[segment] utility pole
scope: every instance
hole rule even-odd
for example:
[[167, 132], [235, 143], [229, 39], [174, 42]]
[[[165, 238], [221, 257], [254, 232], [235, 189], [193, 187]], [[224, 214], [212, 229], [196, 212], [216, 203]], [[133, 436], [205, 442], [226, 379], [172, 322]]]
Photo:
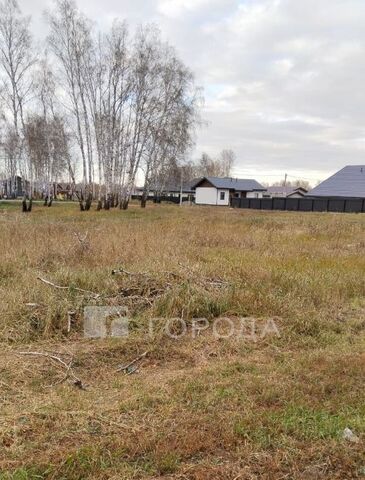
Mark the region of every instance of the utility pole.
[[183, 172], [181, 167], [180, 183], [180, 206], [182, 206], [183, 200]]
[[287, 195], [286, 191], [287, 179], [288, 176], [286, 172], [285, 174], [284, 181], [283, 192], [283, 196], [286, 197]]

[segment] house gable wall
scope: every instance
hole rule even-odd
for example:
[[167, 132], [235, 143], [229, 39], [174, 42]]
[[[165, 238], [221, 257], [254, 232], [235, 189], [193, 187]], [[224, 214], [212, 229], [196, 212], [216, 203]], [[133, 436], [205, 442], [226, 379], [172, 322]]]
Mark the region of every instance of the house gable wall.
[[211, 187], [215, 188], [207, 179], [203, 179], [198, 185], [196, 188], [213, 188]]
[[[220, 205], [225, 206], [229, 205], [229, 189], [218, 189], [214, 187], [200, 187], [200, 186], [196, 188], [196, 194], [195, 203], [203, 205]], [[225, 199], [221, 200], [221, 192], [224, 192], [224, 198]]]

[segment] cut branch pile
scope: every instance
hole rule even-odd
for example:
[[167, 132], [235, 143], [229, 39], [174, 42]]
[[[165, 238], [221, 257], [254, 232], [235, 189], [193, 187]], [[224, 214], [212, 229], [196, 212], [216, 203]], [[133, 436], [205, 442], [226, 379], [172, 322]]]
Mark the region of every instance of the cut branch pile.
[[[169, 289], [173, 288], [174, 284], [172, 280], [177, 276], [173, 273], [163, 272], [163, 278], [158, 278], [146, 272], [131, 272], [123, 268], [112, 270], [112, 275], [119, 275], [129, 279], [121, 285], [120, 285], [118, 293], [119, 298], [122, 298], [124, 302], [126, 301], [131, 303], [131, 306], [137, 307], [148, 306], [152, 306], [156, 300], [162, 297]], [[158, 275], [162, 275], [160, 271]]]
[[155, 300], [160, 297], [168, 290], [180, 284], [185, 283], [194, 284], [206, 290], [227, 288], [231, 284], [220, 278], [210, 278], [202, 276], [200, 273], [185, 265], [178, 263], [182, 270], [180, 273], [166, 271], [158, 272], [159, 278], [146, 272], [130, 272], [122, 267], [112, 271], [112, 275], [121, 275], [129, 278], [128, 286], [123, 287], [119, 290], [119, 294], [126, 298], [138, 298], [145, 299], [147, 303], [151, 303], [151, 299]]
[[[112, 275], [117, 275], [121, 277], [118, 287], [117, 293], [112, 296], [91, 291], [70, 285], [59, 285], [40, 276], [36, 278], [44, 284], [57, 290], [67, 292], [74, 291], [79, 293], [83, 297], [95, 300], [102, 300], [104, 304], [119, 305], [125, 306], [133, 314], [154, 306], [156, 302], [169, 292], [185, 284], [195, 286], [208, 293], [214, 290], [227, 288], [231, 284], [220, 278], [214, 278], [203, 276], [199, 271], [181, 263], [179, 265], [181, 270], [179, 272], [163, 271], [157, 271], [153, 273], [145, 272], [132, 272], [122, 267], [112, 270]], [[72, 324], [77, 312], [69, 311], [67, 321], [67, 333], [70, 333]], [[37, 304], [28, 304], [29, 307], [35, 308]]]

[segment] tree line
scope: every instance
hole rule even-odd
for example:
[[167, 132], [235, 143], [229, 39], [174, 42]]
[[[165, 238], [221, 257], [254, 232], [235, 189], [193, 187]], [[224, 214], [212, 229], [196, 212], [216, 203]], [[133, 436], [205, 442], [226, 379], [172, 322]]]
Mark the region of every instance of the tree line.
[[[138, 173], [143, 172], [144, 184], [142, 206], [152, 185], [164, 183], [179, 170], [192, 176], [188, 163], [183, 162], [194, 142], [194, 130], [199, 121], [199, 112], [202, 96], [191, 71], [179, 58], [174, 48], [162, 39], [159, 29], [153, 25], [141, 25], [132, 34], [127, 23], [116, 19], [106, 33], [98, 31], [72, 0], [56, 0], [54, 8], [46, 13], [48, 36], [38, 52], [34, 44], [30, 29], [32, 20], [22, 13], [16, 0], [3, 0], [0, 4], [0, 134], [4, 175], [12, 180], [12, 189], [15, 194], [17, 175], [26, 180], [22, 209], [31, 210], [34, 191], [42, 191], [48, 205], [52, 203], [52, 184], [67, 176], [82, 210], [89, 210], [94, 198], [98, 209], [116, 207], [127, 208]], [[229, 165], [231, 154], [226, 152], [218, 163], [208, 157], [201, 159], [210, 170], [217, 172], [220, 161]]]

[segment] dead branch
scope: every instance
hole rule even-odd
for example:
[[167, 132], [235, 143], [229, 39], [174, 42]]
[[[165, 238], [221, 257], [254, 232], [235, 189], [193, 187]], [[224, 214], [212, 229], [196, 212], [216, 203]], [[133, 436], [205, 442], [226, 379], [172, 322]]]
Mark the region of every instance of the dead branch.
[[117, 269], [112, 270], [112, 275], [120, 275], [137, 276], [144, 276], [149, 277], [149, 274], [146, 272], [131, 272], [126, 270], [122, 267], [120, 267]]
[[139, 362], [145, 358], [149, 352], [147, 351], [145, 352], [136, 358], [126, 365], [118, 367], [116, 371], [119, 372], [121, 371], [129, 375], [136, 372], [138, 369], [139, 368], [134, 365]]
[[71, 332], [71, 328], [75, 318], [76, 312], [72, 311], [68, 311], [67, 316], [67, 333], [69, 333]]
[[63, 378], [54, 384], [48, 387], [52, 387], [62, 383], [67, 380], [71, 380], [74, 386], [85, 391], [86, 387], [80, 379], [74, 373], [72, 368], [73, 360], [72, 356], [68, 364], [61, 357], [54, 354], [49, 353], [45, 352], [40, 352], [28, 351], [26, 352], [17, 352], [16, 355], [30, 356], [34, 356], [43, 357], [53, 361], [59, 365], [65, 370], [65, 374]]
[[[36, 278], [47, 285], [51, 286], [54, 288], [62, 290], [69, 290], [72, 288], [69, 286], [61, 286], [42, 278], [43, 277], [38, 277]], [[93, 292], [76, 287], [72, 287], [74, 290], [88, 295], [96, 299], [100, 298], [101, 295]]]
[[[131, 272], [127, 270], [126, 270], [122, 267], [120, 267], [120, 268], [112, 270], [112, 275], [124, 275], [122, 274], [129, 276], [141, 276], [149, 278], [152, 278], [152, 274], [151, 274], [147, 272]], [[179, 273], [167, 271], [160, 271], [157, 273], [166, 275], [167, 277], [180, 278], [182, 277]]]
[[87, 231], [83, 238], [82, 236], [81, 238], [81, 234], [77, 232], [74, 232], [75, 237], [76, 237], [80, 244], [84, 246], [84, 245], [88, 238], [88, 233]]
[[73, 232], [75, 236], [78, 241], [83, 252], [85, 252], [90, 249], [90, 244], [88, 240], [88, 232], [83, 236], [81, 236], [81, 234], [77, 232]]
[[179, 262], [179, 266], [190, 276], [187, 278], [191, 278], [195, 281], [194, 282], [203, 287], [205, 287], [209, 286], [215, 288], [221, 288], [226, 287], [230, 285], [230, 283], [224, 280], [218, 278], [216, 279], [209, 278], [207, 277], [200, 276], [198, 275], [200, 274], [190, 267]]
[[[145, 303], [151, 306], [153, 305], [153, 302], [149, 297], [140, 295], [134, 295], [124, 296], [123, 294], [122, 299], [128, 301], [132, 301], [136, 302]], [[153, 297], [154, 300], [159, 297]]]

